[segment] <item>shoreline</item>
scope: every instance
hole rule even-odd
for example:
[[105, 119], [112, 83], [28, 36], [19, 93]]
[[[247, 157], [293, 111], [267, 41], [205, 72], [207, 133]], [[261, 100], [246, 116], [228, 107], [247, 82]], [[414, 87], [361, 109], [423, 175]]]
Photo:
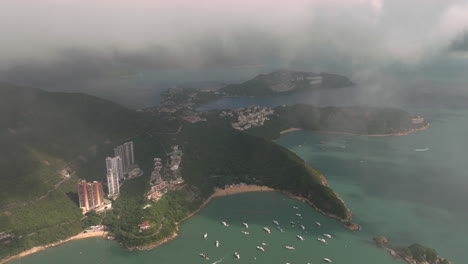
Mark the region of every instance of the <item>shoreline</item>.
[[42, 246], [37, 246], [22, 252], [16, 255], [8, 257], [4, 259], [0, 260], [0, 264], [4, 264], [11, 261], [36, 253], [43, 251], [49, 248], [55, 247], [68, 242], [71, 241], [90, 238], [93, 237], [105, 237], [109, 234], [108, 233], [107, 231], [99, 231], [95, 232], [89, 232], [85, 233], [83, 232], [76, 235], [63, 240], [61, 240]]
[[[292, 199], [302, 201], [307, 203], [317, 211], [322, 214], [333, 219], [337, 220], [343, 224], [344, 228], [352, 231], [356, 231], [360, 229], [360, 226], [356, 224], [345, 225], [345, 220], [341, 219], [334, 215], [327, 214], [318, 208], [312, 203], [305, 198], [294, 195], [288, 192], [275, 189], [267, 186], [253, 185], [236, 185], [223, 189], [216, 189], [214, 193], [207, 198], [199, 207], [184, 218], [179, 222], [175, 223], [175, 230], [170, 236], [146, 245], [133, 247], [124, 247], [128, 250], [150, 250], [167, 243], [179, 236], [179, 225], [195, 215], [207, 205], [211, 202], [213, 198], [232, 195], [241, 193], [256, 192], [278, 192], [287, 196]], [[70, 241], [95, 237], [107, 237], [110, 232], [100, 231], [96, 232], [81, 233], [75, 236], [46, 245], [32, 248], [15, 255], [2, 260], [0, 260], [0, 264], [4, 264], [10, 261], [24, 257], [65, 243]]]
[[[413, 129], [408, 130], [410, 131], [394, 133], [382, 134], [360, 134], [348, 132], [325, 131], [317, 130], [310, 130], [311, 132], [315, 132], [323, 134], [331, 134], [344, 135], [357, 136], [378, 137], [402, 136], [410, 135], [411, 134], [428, 129], [431, 125], [431, 123], [428, 123], [422, 127]], [[302, 131], [305, 129], [299, 128], [291, 128], [279, 132], [280, 136], [291, 132], [298, 131]]]

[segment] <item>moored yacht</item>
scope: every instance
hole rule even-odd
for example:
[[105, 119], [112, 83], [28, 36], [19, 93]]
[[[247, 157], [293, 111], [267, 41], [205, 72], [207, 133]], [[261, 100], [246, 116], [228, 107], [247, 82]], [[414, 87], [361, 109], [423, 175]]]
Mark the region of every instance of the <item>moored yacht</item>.
[[285, 248], [290, 250], [294, 250], [296, 249], [292, 246], [285, 246]]
[[324, 234], [322, 235], [326, 237], [330, 239], [333, 237], [329, 234]]
[[271, 234], [271, 230], [267, 227], [264, 227], [263, 230], [265, 230], [267, 233]]
[[225, 226], [228, 227], [229, 225], [224, 221], [220, 222]]
[[258, 250], [265, 251], [265, 249], [263, 247], [259, 246], [256, 247]]
[[297, 238], [302, 241], [303, 240], [305, 239], [301, 236], [299, 234], [298, 236], [297, 234]]
[[320, 227], [321, 226], [320, 222], [316, 222], [316, 225]]
[[301, 217], [302, 217], [302, 215], [298, 213], [297, 212], [296, 216]]
[[247, 228], [249, 228], [248, 224], [246, 223], [241, 223]]
[[323, 260], [329, 263], [332, 263], [332, 260], [328, 258], [323, 258]]
[[273, 223], [277, 225], [279, 225], [279, 222], [275, 220], [273, 220]]
[[249, 235], [250, 233], [246, 231], [242, 230], [241, 232], [245, 235]]
[[234, 252], [235, 257], [237, 260], [240, 259], [240, 254], [238, 252]]
[[208, 237], [208, 234], [206, 232], [203, 236], [203, 238], [207, 239], [206, 238]]
[[304, 230], [305, 230], [305, 226], [303, 225], [301, 225], [301, 229]]
[[216, 240], [215, 245], [217, 247], [219, 247], [219, 242], [220, 241]]
[[317, 240], [325, 244], [328, 242], [326, 240], [322, 238], [318, 238]]
[[208, 260], [210, 259], [203, 253], [200, 253], [199, 255], [204, 258]]

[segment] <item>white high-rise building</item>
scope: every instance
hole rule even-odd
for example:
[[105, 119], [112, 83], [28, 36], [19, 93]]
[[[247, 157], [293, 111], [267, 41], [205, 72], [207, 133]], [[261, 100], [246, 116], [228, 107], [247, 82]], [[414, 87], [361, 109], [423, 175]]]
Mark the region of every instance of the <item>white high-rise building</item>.
[[123, 169], [124, 173], [128, 172], [129, 167], [135, 163], [134, 152], [133, 141], [131, 141], [123, 144], [114, 148], [114, 155], [119, 157], [122, 159]]
[[107, 175], [108, 191], [109, 196], [119, 195], [119, 181], [124, 179], [123, 178], [123, 171], [122, 160], [121, 158], [117, 156], [118, 157], [107, 157], [106, 160]]

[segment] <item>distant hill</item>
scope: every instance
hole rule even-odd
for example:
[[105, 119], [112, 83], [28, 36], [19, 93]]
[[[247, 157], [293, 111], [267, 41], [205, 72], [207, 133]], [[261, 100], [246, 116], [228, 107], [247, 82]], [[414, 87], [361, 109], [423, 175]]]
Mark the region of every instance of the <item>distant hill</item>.
[[230, 95], [247, 96], [259, 96], [281, 94], [302, 90], [324, 88], [339, 88], [353, 85], [353, 83], [346, 77], [334, 74], [322, 73], [317, 73], [283, 70], [279, 70], [268, 74], [261, 74], [252, 79], [240, 84], [229, 84], [220, 90]]

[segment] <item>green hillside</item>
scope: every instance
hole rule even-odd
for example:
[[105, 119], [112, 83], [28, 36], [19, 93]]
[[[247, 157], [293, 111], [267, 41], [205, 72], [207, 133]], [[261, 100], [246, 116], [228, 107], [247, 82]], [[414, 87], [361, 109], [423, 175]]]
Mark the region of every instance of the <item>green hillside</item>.
[[[83, 94], [63, 93], [54, 93], [2, 84], [0, 88], [0, 141], [4, 151], [0, 153], [0, 159], [2, 171], [0, 175], [0, 231], [14, 234], [15, 238], [1, 242], [0, 257], [14, 254], [32, 247], [49, 243], [77, 234], [86, 225], [102, 221], [122, 244], [129, 247], [144, 246], [166, 237], [174, 231], [176, 223], [193, 211], [212, 193], [214, 188], [241, 182], [266, 185], [307, 198], [323, 211], [345, 220], [350, 216], [343, 203], [330, 188], [323, 185], [321, 175], [293, 153], [269, 140], [233, 130], [227, 121], [212, 115], [207, 122], [192, 124], [173, 118], [163, 119], [144, 113], [138, 113], [111, 102]], [[145, 172], [142, 177], [124, 182], [119, 198], [113, 204], [114, 209], [102, 216], [83, 219], [78, 206], [76, 190], [77, 179], [105, 181], [105, 157], [113, 154], [112, 148], [128, 140], [134, 140], [136, 161]], [[170, 192], [157, 202], [150, 202], [144, 198], [154, 157], [165, 157], [166, 150], [175, 144], [180, 145], [184, 153], [181, 165], [182, 175], [188, 184], [182, 189]], [[138, 226], [143, 219], [149, 220], [153, 228], [140, 233]], [[58, 172], [67, 167], [72, 173], [69, 179]], [[148, 204], [153, 206], [147, 209], [141, 209]]]

